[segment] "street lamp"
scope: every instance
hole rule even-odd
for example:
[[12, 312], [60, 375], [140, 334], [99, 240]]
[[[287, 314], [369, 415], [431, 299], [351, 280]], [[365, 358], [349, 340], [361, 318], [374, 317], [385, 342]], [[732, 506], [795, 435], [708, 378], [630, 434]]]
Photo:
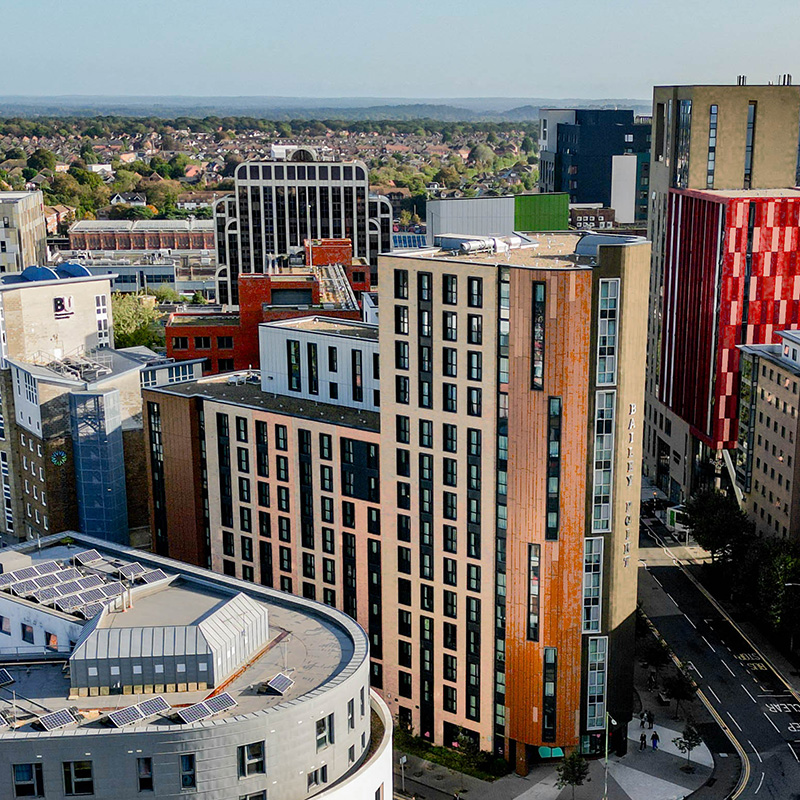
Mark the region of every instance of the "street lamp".
[[605, 715], [605, 759], [604, 782], [604, 789], [603, 800], [608, 800], [608, 769], [609, 763], [608, 759], [609, 753], [609, 722], [616, 727], [617, 723], [606, 710]]

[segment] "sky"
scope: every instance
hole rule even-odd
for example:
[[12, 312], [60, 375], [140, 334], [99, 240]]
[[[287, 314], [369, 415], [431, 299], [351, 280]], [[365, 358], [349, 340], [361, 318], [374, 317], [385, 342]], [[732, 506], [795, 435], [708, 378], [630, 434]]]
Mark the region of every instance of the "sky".
[[4, 75], [0, 95], [143, 95], [331, 97], [447, 97], [650, 98], [653, 85], [680, 83], [735, 83], [737, 74], [746, 74], [750, 84], [767, 82], [788, 71], [800, 83], [800, 2], [796, 0], [408, 0], [82, 0], [3, 0], [0, 4], [0, 36]]

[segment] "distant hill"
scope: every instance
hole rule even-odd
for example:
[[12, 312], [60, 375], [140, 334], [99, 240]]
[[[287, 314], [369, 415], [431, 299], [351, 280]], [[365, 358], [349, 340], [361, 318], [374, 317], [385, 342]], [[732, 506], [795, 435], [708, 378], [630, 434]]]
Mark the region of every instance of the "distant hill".
[[372, 119], [406, 120], [424, 118], [446, 121], [529, 121], [537, 119], [539, 107], [622, 108], [632, 108], [636, 114], [650, 114], [650, 103], [643, 100], [618, 99], [484, 98], [300, 98], [274, 97], [144, 97], [68, 96], [38, 97], [16, 96], [0, 96], [0, 117], [73, 116], [92, 116], [103, 115], [170, 118], [220, 116], [247, 116], [278, 120], [313, 119], [365, 120]]

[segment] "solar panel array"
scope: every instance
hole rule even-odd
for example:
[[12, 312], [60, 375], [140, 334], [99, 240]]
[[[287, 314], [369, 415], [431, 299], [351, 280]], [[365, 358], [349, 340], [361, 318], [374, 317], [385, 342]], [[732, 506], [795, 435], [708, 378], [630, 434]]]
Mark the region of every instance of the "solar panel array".
[[278, 673], [267, 683], [267, 687], [278, 694], [283, 695], [292, 687], [295, 681], [283, 673]]
[[83, 551], [74, 555], [73, 560], [82, 565], [86, 565], [98, 562], [103, 560], [103, 558], [97, 550], [91, 549], [92, 550]]
[[138, 577], [146, 584], [152, 583], [159, 580], [167, 579], [169, 577], [162, 569], [158, 569], [146, 572]]
[[0, 668], [0, 687], [4, 687], [14, 683], [15, 679], [11, 675], [7, 669]]
[[157, 714], [166, 712], [171, 708], [168, 702], [161, 696], [157, 695], [140, 702], [137, 705], [144, 717], [153, 716]]
[[120, 575], [128, 579], [132, 579], [141, 574], [146, 572], [145, 568], [137, 562], [134, 562], [123, 566], [117, 570]]
[[116, 727], [120, 727], [140, 721], [144, 719], [144, 717], [137, 706], [135, 705], [110, 713], [108, 716], [109, 721]]
[[177, 715], [182, 722], [187, 724], [204, 720], [213, 715], [224, 711], [237, 705], [235, 700], [227, 691], [206, 700], [183, 709], [178, 710]]
[[69, 710], [65, 708], [39, 717], [38, 721], [41, 726], [47, 731], [58, 729], [77, 722], [77, 720]]

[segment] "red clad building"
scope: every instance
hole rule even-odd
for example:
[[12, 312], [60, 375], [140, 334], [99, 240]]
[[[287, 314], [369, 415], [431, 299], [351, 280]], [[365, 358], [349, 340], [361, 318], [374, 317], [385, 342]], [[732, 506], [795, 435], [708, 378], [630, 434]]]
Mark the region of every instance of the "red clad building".
[[737, 436], [739, 376], [739, 344], [777, 343], [776, 330], [800, 327], [800, 265], [798, 261], [800, 217], [800, 190], [672, 190], [669, 194], [660, 373], [660, 400], [691, 425], [692, 434], [712, 448], [734, 449]]
[[[167, 355], [178, 360], [205, 358], [204, 373], [209, 374], [259, 367], [258, 325], [263, 322], [309, 315], [324, 311], [325, 315], [360, 320], [361, 313], [354, 289], [347, 279], [347, 272], [337, 265], [290, 269], [272, 274], [243, 274], [239, 276], [239, 312], [176, 312], [170, 315], [166, 328]], [[367, 270], [366, 280], [369, 287], [369, 274]]]

